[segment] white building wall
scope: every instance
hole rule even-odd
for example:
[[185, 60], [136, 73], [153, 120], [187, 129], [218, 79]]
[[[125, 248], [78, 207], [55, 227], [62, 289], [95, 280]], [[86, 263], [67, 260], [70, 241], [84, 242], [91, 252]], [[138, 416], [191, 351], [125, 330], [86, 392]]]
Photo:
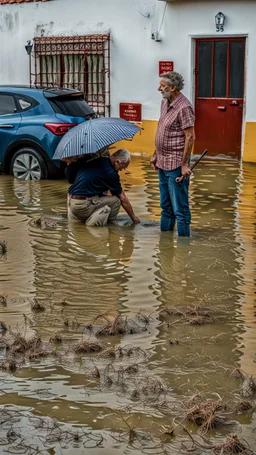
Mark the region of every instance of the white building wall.
[[[26, 3], [6, 5], [0, 5], [0, 84], [25, 84], [29, 83], [28, 60], [24, 47], [27, 41], [35, 36], [82, 35], [94, 33], [111, 32], [111, 113], [114, 117], [119, 114], [119, 102], [141, 102], [143, 106], [143, 120], [157, 119], [159, 114], [160, 95], [157, 91], [158, 85], [158, 60], [174, 60], [175, 70], [183, 74], [186, 85], [183, 93], [193, 100], [193, 55], [192, 38], [203, 36], [248, 35], [248, 47], [246, 99], [246, 121], [256, 121], [256, 93], [254, 79], [256, 64], [255, 52], [256, 46], [256, 31], [255, 27], [256, 1], [245, 0], [241, 1], [191, 1], [166, 3], [156, 0], [53, 0], [49, 2]], [[216, 33], [214, 18], [218, 11], [222, 11], [226, 15], [225, 33]], [[160, 43], [151, 39], [151, 33], [158, 29], [162, 23]]]
[[[184, 92], [191, 100], [194, 94], [192, 90], [193, 84], [193, 67], [194, 69], [193, 55], [191, 55], [191, 47], [193, 38], [200, 37], [212, 37], [247, 36], [246, 77], [246, 121], [256, 121], [256, 111], [255, 107], [256, 97], [255, 83], [256, 57], [256, 29], [255, 25], [256, 11], [256, 1], [244, 0], [242, 1], [189, 1], [169, 3], [166, 12], [162, 33], [164, 38], [171, 46], [171, 55], [176, 64], [175, 69], [183, 74], [186, 82], [186, 87]], [[224, 33], [217, 33], [215, 29], [215, 16], [219, 11], [223, 12], [226, 17]]]

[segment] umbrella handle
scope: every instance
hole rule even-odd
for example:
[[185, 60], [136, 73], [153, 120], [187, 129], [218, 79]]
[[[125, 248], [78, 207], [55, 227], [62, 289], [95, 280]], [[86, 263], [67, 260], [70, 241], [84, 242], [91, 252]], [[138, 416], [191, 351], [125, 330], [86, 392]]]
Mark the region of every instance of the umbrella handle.
[[[191, 167], [191, 172], [195, 167], [201, 160], [206, 154], [207, 152], [208, 154], [208, 149], [205, 149], [201, 156], [198, 159]], [[181, 177], [178, 177], [174, 180], [178, 183], [179, 183], [183, 180], [184, 176], [179, 176]]]

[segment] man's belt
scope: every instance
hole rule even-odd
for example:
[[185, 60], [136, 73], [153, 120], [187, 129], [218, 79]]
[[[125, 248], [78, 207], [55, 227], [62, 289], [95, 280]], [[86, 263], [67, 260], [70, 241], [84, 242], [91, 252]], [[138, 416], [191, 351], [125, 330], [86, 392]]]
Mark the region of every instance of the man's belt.
[[69, 195], [71, 194], [67, 195], [72, 199], [85, 200], [89, 198], [85, 196], [73, 195]]

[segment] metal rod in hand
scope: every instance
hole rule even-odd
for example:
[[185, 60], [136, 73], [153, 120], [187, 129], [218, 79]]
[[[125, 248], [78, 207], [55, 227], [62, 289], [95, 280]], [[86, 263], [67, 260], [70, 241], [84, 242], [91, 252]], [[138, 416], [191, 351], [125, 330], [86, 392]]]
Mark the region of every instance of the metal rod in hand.
[[[206, 154], [208, 151], [208, 149], [205, 149], [201, 156], [195, 161], [191, 167], [191, 172], [195, 167], [201, 160]], [[182, 181], [184, 177], [185, 176], [180, 176], [182, 177], [177, 177], [176, 179], [176, 183], [177, 181], [178, 183]]]

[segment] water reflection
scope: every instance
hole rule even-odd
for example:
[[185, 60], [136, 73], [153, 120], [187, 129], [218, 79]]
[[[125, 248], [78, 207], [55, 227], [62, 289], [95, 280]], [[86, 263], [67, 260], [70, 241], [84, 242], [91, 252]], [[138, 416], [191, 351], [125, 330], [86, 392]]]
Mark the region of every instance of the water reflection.
[[93, 256], [97, 262], [104, 258], [112, 259], [121, 264], [130, 263], [134, 247], [134, 228], [126, 228], [124, 229], [113, 226], [109, 227], [109, 226], [99, 228], [91, 227], [86, 227], [77, 223], [76, 225], [69, 226], [68, 233], [68, 242], [75, 250], [86, 253], [89, 256]]
[[241, 368], [249, 374], [255, 375], [256, 368], [255, 363], [256, 342], [255, 331], [255, 317], [256, 295], [256, 235], [256, 185], [255, 174], [256, 172], [255, 165], [249, 164], [242, 164], [238, 181], [238, 198], [236, 202], [236, 215], [235, 232], [237, 243], [236, 251], [240, 266], [238, 275], [239, 279], [237, 285], [240, 292], [240, 310], [243, 320], [245, 328], [241, 341], [240, 349], [243, 353], [241, 360]]
[[17, 179], [13, 179], [12, 184], [13, 194], [17, 199], [18, 204], [31, 210], [32, 209], [40, 207], [41, 193], [41, 186], [37, 185], [37, 181], [28, 181], [28, 182]]
[[160, 232], [157, 253], [157, 260], [156, 275], [158, 278], [158, 283], [157, 288], [160, 294], [159, 299], [163, 304], [170, 305], [177, 303], [185, 304], [187, 295], [187, 284], [189, 277], [187, 268], [190, 254], [191, 254], [191, 250], [190, 246], [191, 240], [186, 238], [178, 239], [173, 238], [173, 234], [170, 235], [168, 232]]

